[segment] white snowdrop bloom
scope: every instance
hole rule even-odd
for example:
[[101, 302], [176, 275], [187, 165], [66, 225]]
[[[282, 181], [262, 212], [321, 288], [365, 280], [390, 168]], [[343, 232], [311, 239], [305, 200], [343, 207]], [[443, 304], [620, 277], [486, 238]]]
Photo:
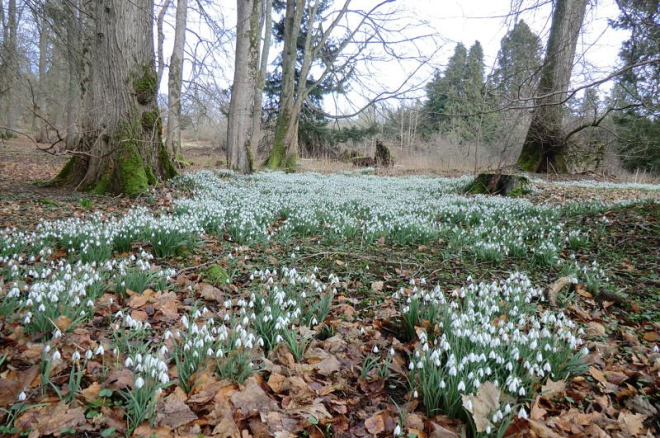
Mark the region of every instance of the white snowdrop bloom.
[[133, 359], [130, 356], [125, 359], [124, 364], [125, 367], [130, 368], [134, 365]]
[[418, 398], [419, 395], [417, 390], [414, 390], [413, 394], [413, 398]]
[[61, 337], [62, 335], [61, 331], [58, 329], [56, 329], [53, 333], [53, 339], [57, 339]]
[[521, 407], [521, 408], [518, 413], [518, 418], [523, 419], [527, 419], [528, 417], [528, 415], [524, 407]]
[[23, 391], [21, 391], [17, 397], [17, 400], [20, 402], [25, 401], [27, 398], [27, 394]]
[[136, 389], [140, 389], [144, 386], [145, 382], [143, 378], [140, 375], [135, 381], [135, 383], [134, 384]]
[[397, 424], [393, 432], [393, 434], [395, 437], [399, 437], [401, 434], [401, 428], [399, 424]]
[[379, 350], [377, 346], [378, 345], [374, 345], [372, 349], [373, 354], [374, 353], [378, 353], [379, 351]]
[[467, 390], [466, 389], [466, 387], [464, 381], [461, 380], [458, 385], [457, 388], [458, 392]]
[[57, 350], [55, 350], [51, 356], [53, 361], [57, 361], [57, 360], [61, 359], [61, 353]]
[[85, 352], [85, 357], [88, 361], [89, 360], [92, 358], [93, 354], [94, 353], [90, 350], [88, 348]]
[[94, 354], [97, 355], [103, 355], [105, 351], [103, 345], [100, 345], [95, 349]]
[[76, 350], [72, 355], [72, 358], [71, 356], [72, 361], [78, 361], [82, 358], [81, 357], [80, 353]]

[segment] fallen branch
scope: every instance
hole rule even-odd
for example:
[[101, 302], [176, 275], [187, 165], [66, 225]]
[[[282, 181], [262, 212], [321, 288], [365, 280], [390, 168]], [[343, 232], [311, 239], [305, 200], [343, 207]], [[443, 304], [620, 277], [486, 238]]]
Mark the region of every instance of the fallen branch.
[[563, 289], [567, 286], [575, 282], [575, 277], [562, 277], [560, 278], [550, 285], [546, 292], [546, 296], [550, 302], [551, 306], [557, 307], [557, 300], [559, 293]]

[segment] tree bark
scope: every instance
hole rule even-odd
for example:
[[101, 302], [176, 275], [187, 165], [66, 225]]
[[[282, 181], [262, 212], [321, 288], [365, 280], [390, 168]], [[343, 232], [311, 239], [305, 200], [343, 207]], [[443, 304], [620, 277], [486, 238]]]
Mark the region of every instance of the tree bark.
[[[295, 76], [297, 52], [297, 42], [303, 15], [304, 0], [287, 0], [284, 24], [284, 36], [283, 63], [282, 81], [279, 100], [279, 110], [276, 122], [274, 144], [266, 163], [269, 168], [275, 169], [284, 167], [289, 170], [295, 168], [298, 143], [298, 134], [297, 130], [300, 113], [295, 111]], [[313, 30], [309, 29], [310, 35]]]
[[78, 115], [80, 103], [80, 71], [79, 64], [80, 48], [80, 44], [79, 1], [75, 0], [70, 0], [65, 6], [68, 10], [66, 25], [66, 49], [68, 73], [67, 102], [66, 100], [66, 138], [65, 140], [67, 149], [73, 149], [77, 143], [78, 139]]
[[567, 171], [564, 155], [566, 143], [562, 125], [563, 119], [563, 103], [569, 86], [578, 37], [586, 11], [586, 2], [582, 0], [556, 0], [546, 54], [537, 93], [539, 97], [536, 101], [530, 124], [517, 165], [522, 171], [537, 172], [554, 172], [563, 173]]
[[157, 55], [157, 81], [159, 88], [161, 83], [164, 72], [164, 48], [163, 48], [165, 37], [163, 28], [165, 16], [169, 7], [171, 0], [165, 0], [165, 1], [158, 15], [157, 20], [157, 45], [156, 49]]
[[181, 143], [181, 97], [184, 53], [188, 0], [177, 0], [175, 34], [173, 50], [170, 62], [168, 80], [168, 110], [166, 142], [167, 149], [171, 157], [176, 161], [182, 161], [183, 157]]
[[263, 20], [263, 29], [264, 38], [260, 56], [260, 63], [254, 93], [254, 107], [252, 119], [252, 131], [250, 139], [250, 150], [254, 157], [257, 153], [261, 138], [261, 129], [263, 102], [263, 94], [268, 65], [268, 61], [272, 36], [272, 0], [265, 0]]
[[45, 120], [47, 116], [46, 92], [47, 70], [48, 32], [49, 32], [46, 16], [45, 6], [35, 12], [35, 19], [39, 24], [39, 56], [38, 67], [39, 71], [38, 86], [36, 97], [36, 106], [35, 110], [39, 116], [37, 123], [37, 127], [38, 131], [36, 137], [36, 142], [48, 142], [48, 137], [47, 126]]
[[252, 172], [253, 162], [251, 150], [252, 121], [255, 114], [255, 106], [254, 95], [258, 72], [260, 29], [259, 23], [263, 10], [263, 0], [237, 0], [237, 31], [234, 80], [232, 88], [228, 122], [227, 153], [227, 166], [248, 175]]
[[54, 180], [54, 184], [80, 187], [99, 193], [117, 193], [133, 195], [146, 189], [160, 178], [164, 179], [176, 175], [161, 138], [160, 117], [156, 101], [157, 81], [154, 59], [153, 29], [151, 25], [153, 12], [153, 0], [97, 0], [91, 14], [94, 18], [94, 37], [91, 49], [90, 77], [86, 91], [83, 131], [76, 153]]
[[3, 35], [2, 50], [0, 53], [0, 100], [3, 104], [0, 108], [4, 114], [0, 124], [11, 130], [16, 129], [16, 121], [17, 117], [14, 102], [15, 96], [14, 89], [14, 85], [17, 75], [17, 59], [18, 41], [17, 36], [18, 24], [16, 0], [8, 0], [7, 7], [7, 15], [5, 19], [3, 10]]

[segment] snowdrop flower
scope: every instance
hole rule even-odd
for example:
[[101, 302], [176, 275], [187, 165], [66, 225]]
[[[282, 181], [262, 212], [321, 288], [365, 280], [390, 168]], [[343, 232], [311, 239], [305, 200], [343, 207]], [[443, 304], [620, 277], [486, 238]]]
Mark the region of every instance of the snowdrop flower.
[[399, 437], [401, 433], [401, 428], [399, 424], [396, 426], [393, 433], [395, 437]]
[[518, 418], [523, 419], [527, 419], [528, 417], [528, 415], [524, 407], [521, 407], [521, 408], [518, 413]]
[[373, 354], [374, 353], [378, 353], [379, 351], [379, 350], [377, 346], [378, 345], [374, 345], [372, 349]]
[[142, 388], [143, 387], [145, 383], [144, 379], [141, 376], [137, 378], [135, 382], [135, 388], [138, 389]]
[[55, 361], [61, 359], [61, 353], [57, 350], [56, 349], [52, 355], [52, 360]]
[[94, 354], [97, 355], [101, 355], [101, 357], [104, 353], [104, 349], [103, 345], [100, 345], [95, 349]]
[[457, 390], [460, 391], [465, 391], [466, 389], [465, 383], [461, 380], [458, 385]]
[[416, 389], [413, 393], [413, 398], [418, 398], [419, 395], [417, 390]]
[[74, 361], [79, 361], [81, 357], [79, 352], [76, 349], [72, 355], [71, 359]]

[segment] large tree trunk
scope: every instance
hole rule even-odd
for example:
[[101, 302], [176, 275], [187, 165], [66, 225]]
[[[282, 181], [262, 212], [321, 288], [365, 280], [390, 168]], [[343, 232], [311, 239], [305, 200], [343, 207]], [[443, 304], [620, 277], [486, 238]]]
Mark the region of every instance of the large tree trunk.
[[263, 94], [268, 65], [268, 61], [272, 35], [272, 0], [265, 0], [263, 22], [263, 26], [264, 38], [263, 44], [261, 49], [259, 70], [257, 76], [254, 92], [254, 107], [252, 119], [252, 131], [250, 139], [250, 150], [253, 155], [256, 155], [261, 139], [261, 129], [263, 102]]
[[563, 105], [570, 82], [573, 62], [580, 30], [585, 15], [587, 2], [583, 0], [557, 0], [555, 6], [545, 60], [542, 70], [537, 95], [540, 97], [536, 100], [531, 122], [517, 164], [521, 170], [532, 172], [567, 172], [567, 167], [564, 157], [565, 145], [565, 138], [562, 124], [563, 120]]
[[[286, 13], [284, 23], [284, 41], [282, 82], [279, 100], [279, 110], [276, 122], [274, 144], [267, 160], [267, 166], [272, 169], [283, 168], [290, 170], [295, 168], [298, 145], [298, 128], [300, 113], [296, 109], [295, 88], [295, 75], [297, 52], [297, 43], [303, 14], [304, 0], [287, 0]], [[301, 81], [305, 80], [303, 75]]]
[[91, 15], [94, 19], [94, 38], [91, 49], [91, 77], [86, 89], [83, 134], [79, 142], [77, 154], [71, 159], [54, 180], [55, 184], [75, 186], [101, 193], [112, 193], [135, 194], [145, 190], [159, 178], [168, 178], [176, 174], [161, 139], [160, 116], [156, 102], [157, 80], [154, 62], [153, 30], [151, 25], [153, 10], [153, 0], [97, 0]]
[[168, 80], [168, 110], [166, 142], [167, 148], [171, 156], [177, 161], [182, 161], [183, 157], [181, 143], [181, 98], [183, 67], [183, 61], [185, 42], [185, 37], [187, 18], [187, 0], [177, 0], [174, 46], [170, 62]]
[[253, 160], [251, 150], [252, 121], [255, 114], [254, 90], [257, 80], [259, 51], [260, 29], [259, 23], [263, 10], [263, 0], [237, 0], [237, 33], [234, 78], [232, 88], [228, 122], [227, 153], [227, 166], [245, 174], [252, 173]]

